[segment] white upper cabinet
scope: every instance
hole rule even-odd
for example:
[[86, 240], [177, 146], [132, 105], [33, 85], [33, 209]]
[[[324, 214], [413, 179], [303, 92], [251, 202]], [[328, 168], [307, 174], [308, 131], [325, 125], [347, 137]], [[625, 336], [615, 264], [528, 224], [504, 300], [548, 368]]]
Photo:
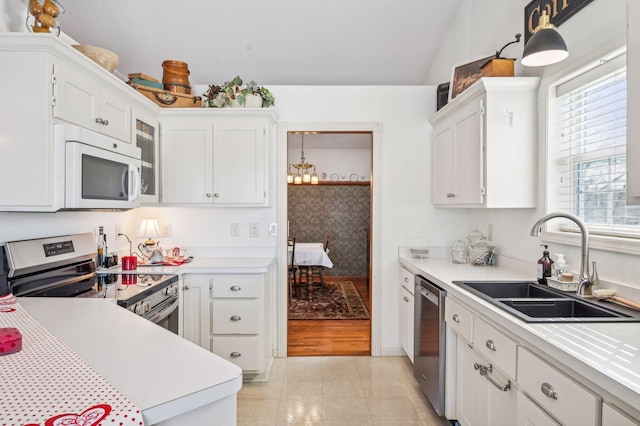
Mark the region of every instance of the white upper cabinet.
[[107, 87], [103, 87], [96, 78], [85, 72], [76, 69], [73, 65], [62, 62], [54, 66], [54, 93], [53, 116], [92, 130], [106, 134], [127, 143], [131, 143], [131, 105], [126, 98], [119, 97]]
[[37, 211], [50, 212], [59, 210], [64, 204], [64, 144], [54, 144], [54, 125], [67, 122], [104, 133], [123, 141], [131, 143], [131, 112], [133, 107], [156, 108], [152, 103], [116, 77], [56, 37], [39, 34], [21, 33], [0, 33], [0, 79], [5, 82], [0, 103], [0, 179], [7, 184], [0, 186], [0, 211]]
[[161, 141], [162, 175], [161, 203], [166, 204], [192, 204], [230, 206], [269, 206], [269, 172], [271, 138], [275, 121], [274, 111], [256, 111], [201, 109], [185, 109], [181, 111], [162, 111], [161, 116]]
[[537, 138], [537, 91], [540, 79], [532, 77], [495, 77], [481, 79], [432, 116], [430, 121], [433, 126], [432, 147], [432, 201], [434, 205], [442, 207], [531, 208], [536, 206]]

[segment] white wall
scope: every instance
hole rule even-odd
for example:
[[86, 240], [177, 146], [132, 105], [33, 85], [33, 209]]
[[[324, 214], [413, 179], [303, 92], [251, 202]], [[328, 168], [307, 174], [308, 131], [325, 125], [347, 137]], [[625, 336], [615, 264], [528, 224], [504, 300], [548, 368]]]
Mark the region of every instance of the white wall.
[[[451, 65], [482, 55], [504, 45], [515, 32], [523, 32], [524, 7], [530, 0], [466, 0], [455, 25], [451, 27], [431, 70], [429, 80], [433, 83], [449, 80]], [[510, 46], [511, 50], [507, 56], [519, 58], [516, 64], [516, 75], [537, 75], [547, 79], [563, 71], [581, 66], [593, 52], [615, 44], [626, 35], [626, 0], [595, 0], [560, 26], [558, 30], [566, 41], [570, 54], [568, 60], [552, 66], [526, 69], [520, 65], [523, 43]], [[469, 210], [469, 225], [478, 226], [486, 232], [488, 224], [494, 224], [494, 240], [499, 254], [532, 263], [530, 273], [535, 274], [533, 263], [541, 256], [540, 239], [529, 236], [530, 228], [537, 218], [545, 214], [543, 167], [545, 160], [544, 140], [541, 136], [539, 155], [540, 172], [539, 185], [539, 207], [535, 209], [481, 210]], [[637, 256], [593, 250], [590, 258], [597, 261], [600, 280], [639, 287], [640, 263]], [[579, 247], [551, 244], [550, 253], [566, 253], [568, 262], [577, 269], [580, 261]]]
[[[320, 180], [331, 180], [331, 175], [336, 174], [339, 181], [349, 181], [352, 174], [355, 173], [358, 177], [357, 181], [369, 181], [371, 172], [371, 151], [368, 149], [333, 149], [305, 148], [305, 161], [314, 164]], [[288, 149], [288, 159], [289, 163], [300, 163], [300, 149]], [[293, 167], [291, 170], [295, 175], [296, 171]]]
[[279, 86], [270, 88], [274, 94], [280, 121], [288, 123], [363, 123], [382, 122], [382, 141], [374, 141], [373, 193], [380, 193], [379, 208], [373, 212], [374, 227], [379, 223], [380, 235], [374, 235], [373, 240], [380, 250], [380, 261], [374, 267], [373, 287], [381, 289], [381, 353], [392, 353], [400, 348], [399, 337], [399, 287], [397, 249], [399, 245], [409, 245], [412, 239], [418, 236], [425, 236], [432, 245], [450, 245], [461, 227], [467, 228], [467, 211], [434, 209], [431, 204], [430, 149], [431, 126], [426, 119], [435, 112], [435, 87], [311, 87]]

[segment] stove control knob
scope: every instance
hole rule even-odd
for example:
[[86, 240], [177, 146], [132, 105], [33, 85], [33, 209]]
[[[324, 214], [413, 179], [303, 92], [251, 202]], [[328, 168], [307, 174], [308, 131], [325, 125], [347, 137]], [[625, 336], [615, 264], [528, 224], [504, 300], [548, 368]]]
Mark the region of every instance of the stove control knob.
[[150, 302], [144, 302], [144, 312], [145, 314], [149, 312], [150, 310]]
[[143, 310], [143, 302], [140, 302], [134, 306], [134, 308], [133, 312], [138, 315], [142, 315], [144, 313]]

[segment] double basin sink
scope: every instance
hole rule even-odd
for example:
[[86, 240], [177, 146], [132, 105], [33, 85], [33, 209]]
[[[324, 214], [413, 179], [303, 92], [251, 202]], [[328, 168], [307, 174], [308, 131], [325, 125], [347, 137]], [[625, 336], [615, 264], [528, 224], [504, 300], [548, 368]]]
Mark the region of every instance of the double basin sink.
[[604, 303], [589, 300], [532, 282], [524, 281], [454, 281], [453, 283], [517, 317], [526, 322], [640, 322], [640, 315], [634, 315], [615, 308], [613, 304], [607, 303], [610, 307], [600, 306]]

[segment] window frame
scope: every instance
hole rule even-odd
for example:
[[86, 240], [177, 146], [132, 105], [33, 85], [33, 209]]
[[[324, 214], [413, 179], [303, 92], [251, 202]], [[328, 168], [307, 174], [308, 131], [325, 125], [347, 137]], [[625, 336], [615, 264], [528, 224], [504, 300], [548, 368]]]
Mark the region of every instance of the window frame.
[[[582, 72], [594, 67], [596, 62], [614, 52], [626, 48], [626, 39], [620, 39], [600, 49], [595, 50], [589, 55], [560, 67], [554, 72], [544, 76], [541, 82], [539, 97], [540, 137], [541, 154], [539, 158], [541, 163], [539, 169], [541, 177], [542, 196], [543, 200], [542, 204], [545, 214], [559, 210], [557, 202], [556, 192], [560, 174], [559, 168], [554, 167], [553, 163], [559, 144], [552, 142], [552, 130], [558, 129], [558, 106], [554, 101], [557, 86], [564, 83]], [[610, 232], [599, 233], [589, 232], [590, 248], [606, 251], [630, 254], [640, 255], [640, 233], [627, 235]], [[566, 226], [560, 221], [556, 220], [545, 223], [541, 237], [545, 241], [574, 246], [580, 246], [580, 235], [577, 229]]]

